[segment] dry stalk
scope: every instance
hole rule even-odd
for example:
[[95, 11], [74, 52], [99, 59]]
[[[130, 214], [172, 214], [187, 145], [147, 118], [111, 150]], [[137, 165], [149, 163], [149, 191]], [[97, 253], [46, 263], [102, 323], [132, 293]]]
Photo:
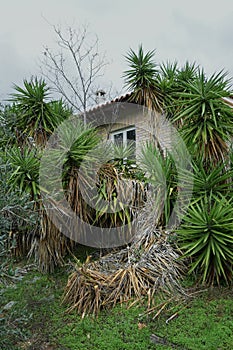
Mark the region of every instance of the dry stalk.
[[[182, 262], [178, 261], [179, 254], [169, 243], [164, 235], [160, 235], [158, 231], [141, 237], [140, 239], [132, 243], [131, 247], [123, 249], [117, 252], [108, 254], [97, 261], [77, 269], [70, 277], [67, 284], [62, 302], [69, 304], [68, 312], [75, 310], [81, 315], [92, 314], [97, 315], [100, 309], [112, 307], [118, 303], [131, 302], [130, 307], [137, 302], [142, 302], [147, 300], [147, 307], [149, 311], [152, 306], [155, 294], [162, 293], [171, 296], [174, 292], [179, 293], [182, 289], [179, 283], [181, 273], [184, 268]], [[166, 304], [162, 307], [165, 308]]]

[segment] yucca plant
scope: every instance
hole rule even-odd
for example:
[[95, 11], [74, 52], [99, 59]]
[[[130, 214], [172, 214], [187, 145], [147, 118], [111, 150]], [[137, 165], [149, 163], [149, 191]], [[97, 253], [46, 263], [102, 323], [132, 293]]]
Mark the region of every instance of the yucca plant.
[[163, 109], [167, 116], [167, 117], [172, 118], [176, 114], [178, 109], [177, 98], [177, 92], [183, 92], [187, 91], [187, 85], [194, 80], [197, 74], [198, 68], [195, 63], [186, 62], [185, 65], [180, 68], [178, 66], [178, 62], [176, 61], [172, 63], [170, 62], [162, 63], [160, 66], [158, 78], [159, 85], [164, 97], [163, 104]]
[[164, 97], [163, 102], [163, 110], [169, 115], [172, 110], [170, 111], [173, 105], [172, 95], [171, 94], [177, 87], [178, 64], [176, 61], [173, 63], [168, 62], [160, 64], [158, 78], [158, 82], [161, 90]]
[[117, 169], [119, 173], [123, 174], [124, 177], [131, 178], [138, 178], [138, 180], [141, 175], [139, 170], [137, 166], [136, 159], [136, 146], [135, 141], [131, 142], [128, 142], [128, 144], [122, 144], [124, 145], [116, 144], [112, 143], [111, 146], [111, 150], [110, 150], [112, 158], [113, 159], [108, 162], [114, 164], [115, 168]]
[[223, 98], [230, 95], [229, 85], [229, 81], [226, 77], [226, 73], [222, 71], [207, 78], [203, 70], [199, 70], [198, 75], [191, 81], [184, 83], [185, 91], [174, 93], [174, 98], [176, 98], [177, 112], [173, 119], [174, 122], [178, 122], [182, 125], [181, 130], [182, 136], [193, 155], [201, 157], [203, 162], [208, 165], [212, 162], [216, 163], [224, 160], [228, 151], [228, 142], [233, 134], [232, 109], [226, 103]]
[[[132, 180], [126, 178], [134, 175], [125, 171], [126, 164], [122, 164], [131, 156], [133, 152], [131, 145], [124, 147], [117, 146], [107, 147], [98, 143], [100, 139], [96, 130], [89, 126], [81, 125], [82, 132], [70, 149], [65, 162], [64, 173], [64, 179], [66, 186], [67, 199], [74, 211], [87, 223], [103, 228], [119, 228], [120, 231], [123, 225], [129, 225], [132, 218], [133, 212], [136, 208], [136, 203], [141, 204], [141, 199], [143, 192], [137, 191], [139, 185], [133, 185]], [[83, 193], [88, 201], [83, 198]], [[80, 186], [83, 190], [80, 194]], [[83, 144], [83, 149], [84, 153], [81, 154]]]
[[181, 169], [180, 173], [180, 177], [184, 185], [192, 191], [193, 200], [197, 201], [202, 199], [208, 196], [221, 194], [228, 198], [232, 198], [232, 186], [231, 186], [233, 175], [233, 170], [226, 162], [222, 162], [214, 165], [209, 164], [208, 168], [204, 165], [200, 159], [196, 159], [192, 158], [192, 167], [190, 170], [186, 169]]
[[23, 88], [17, 85], [14, 86], [16, 92], [12, 93], [9, 101], [13, 102], [13, 108], [16, 119], [14, 127], [20, 144], [27, 142], [28, 138], [32, 138], [37, 146], [38, 145], [43, 146], [57, 125], [65, 119], [69, 115], [69, 111], [64, 105], [62, 108], [62, 102], [50, 102], [49, 97], [50, 95], [49, 88], [44, 80], [35, 78], [32, 78], [31, 81], [24, 80], [24, 86]]
[[40, 194], [39, 184], [38, 183], [39, 177], [40, 155], [35, 148], [32, 149], [25, 147], [21, 149], [15, 146], [10, 150], [7, 151], [7, 157], [9, 161], [10, 165], [12, 169], [12, 172], [9, 178], [8, 183], [13, 190], [18, 189], [22, 193], [26, 193], [30, 195], [32, 201], [36, 201]]
[[[80, 120], [76, 118], [72, 118], [72, 123], [63, 124], [62, 128], [59, 129], [59, 137], [61, 140], [61, 146], [63, 150], [65, 150], [62, 179], [64, 188], [69, 198], [68, 200], [69, 204], [73, 203], [72, 209], [76, 212], [75, 205], [79, 206], [76, 196], [77, 194], [79, 178], [82, 176], [84, 182], [88, 187], [88, 181], [86, 181], [92, 170], [93, 164], [101, 158], [101, 155], [98, 150], [98, 146], [100, 141], [100, 137], [98, 134], [96, 129], [87, 124], [86, 125]], [[79, 170], [82, 163], [82, 171]]]
[[[55, 201], [54, 212], [58, 213], [58, 220], [61, 216], [59, 214], [60, 203], [56, 193], [60, 191], [64, 194], [65, 198], [73, 212], [84, 222], [91, 225], [94, 209], [91, 205], [92, 203], [92, 198], [89, 198], [89, 192], [92, 193], [92, 188], [93, 180], [91, 176], [96, 176], [92, 172], [95, 161], [98, 161], [100, 155], [97, 149], [100, 138], [95, 128], [84, 124], [80, 119], [74, 117], [67, 122], [65, 122], [58, 128], [57, 137], [60, 141], [58, 147], [49, 149], [43, 156], [43, 172], [46, 177], [42, 184], [48, 193], [48, 203], [50, 203], [49, 195], [53, 198], [50, 200]], [[53, 189], [57, 181], [61, 181], [63, 187], [58, 191], [55, 189], [55, 196], [53, 196]], [[70, 230], [70, 236], [74, 233], [72, 227], [72, 220], [66, 223], [66, 229]], [[61, 168], [61, 173], [58, 175], [57, 167]], [[79, 237], [73, 237], [74, 240], [79, 240]], [[66, 212], [66, 207], [62, 209]]]
[[123, 76], [125, 80], [125, 84], [128, 89], [132, 92], [132, 96], [130, 101], [143, 105], [151, 109], [161, 111], [162, 101], [162, 95], [156, 78], [157, 76], [157, 72], [156, 65], [153, 60], [154, 51], [149, 51], [144, 53], [142, 45], [140, 45], [137, 53], [131, 49], [126, 56], [126, 59], [130, 68], [124, 72]]
[[199, 201], [191, 204], [181, 226], [177, 229], [178, 241], [183, 253], [183, 257], [191, 259], [189, 273], [195, 272], [203, 283], [212, 284], [216, 283], [219, 284], [223, 280], [227, 283], [231, 283], [232, 279], [233, 255], [233, 224], [232, 220], [233, 214], [233, 206], [232, 200], [228, 200], [224, 197], [220, 195], [211, 195], [208, 197], [203, 198]]
[[175, 166], [174, 160], [170, 154], [163, 156], [160, 151], [153, 143], [149, 142], [142, 148], [139, 160], [140, 167], [145, 174], [145, 182], [151, 186], [154, 198], [154, 208], [157, 213], [157, 221], [154, 225], [165, 227], [168, 223], [170, 217], [176, 200], [177, 194], [177, 172]]
[[185, 87], [185, 84], [189, 83], [195, 80], [198, 74], [199, 67], [195, 62], [191, 63], [187, 61], [186, 61], [184, 65], [179, 69], [177, 78], [178, 84], [180, 87], [180, 89], [184, 89], [182, 88]]
[[[41, 201], [41, 190], [39, 182], [39, 173], [41, 152], [36, 148], [28, 148], [25, 144], [23, 148], [15, 147], [8, 151], [7, 152], [7, 157], [11, 171], [8, 179], [8, 183], [12, 191], [18, 191], [21, 195], [23, 197], [28, 194], [30, 199], [28, 206], [30, 210], [30, 203], [33, 203], [33, 209], [38, 218], [37, 226], [36, 224], [32, 230], [30, 225], [28, 225], [29, 230], [25, 229], [23, 233], [14, 233], [11, 238], [16, 240], [17, 244], [15, 252], [23, 251], [22, 252], [34, 257], [41, 271], [52, 272], [55, 266], [64, 264], [63, 257], [67, 250], [67, 245], [68, 245], [66, 237], [62, 236], [57, 227], [52, 223], [45, 210]], [[27, 215], [31, 215], [29, 211]]]
[[62, 99], [58, 100], [53, 100], [48, 102], [48, 104], [54, 117], [53, 125], [56, 126], [60, 123], [65, 120], [72, 115], [72, 109], [65, 104]]
[[[65, 223], [67, 230], [71, 229], [71, 234], [68, 239], [61, 227], [67, 208], [62, 208], [63, 214], [59, 211], [61, 208], [57, 194], [55, 196], [53, 190], [56, 185], [61, 183], [60, 194], [65, 196], [68, 204], [75, 213], [79, 215], [82, 220], [89, 222], [91, 210], [84, 200], [79, 186], [80, 184], [79, 168], [83, 160], [89, 157], [89, 152], [98, 144], [99, 138], [95, 129], [84, 125], [77, 117], [73, 117], [60, 125], [53, 136], [58, 143], [55, 148], [53, 144], [49, 149], [49, 142], [46, 150], [43, 154], [40, 165], [40, 184], [41, 196], [43, 200], [40, 207], [41, 211], [41, 230], [39, 238], [35, 241], [30, 253], [34, 253], [41, 269], [47, 272], [53, 271], [54, 267], [64, 263], [63, 259], [68, 250], [72, 249], [75, 245], [72, 238], [72, 224], [69, 220]], [[87, 180], [84, 175], [83, 181]]]

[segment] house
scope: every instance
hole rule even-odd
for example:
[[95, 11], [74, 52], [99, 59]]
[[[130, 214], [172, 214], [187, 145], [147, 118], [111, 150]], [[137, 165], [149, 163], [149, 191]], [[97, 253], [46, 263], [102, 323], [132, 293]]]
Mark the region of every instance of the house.
[[162, 148], [167, 148], [166, 144], [170, 142], [172, 136], [171, 135], [172, 128], [161, 114], [133, 102], [129, 102], [132, 94], [128, 93], [115, 99], [98, 105], [90, 110], [86, 114], [86, 122], [98, 128], [103, 140], [109, 140], [118, 145], [126, 145], [130, 143], [135, 143], [135, 152], [138, 153], [141, 146], [149, 140], [159, 140], [162, 144]]
[[[128, 93], [109, 101], [99, 104], [86, 113], [86, 121], [99, 129], [100, 133], [102, 136], [103, 140], [109, 140], [117, 144], [127, 144], [132, 141], [135, 142], [135, 146], [136, 154], [138, 154], [141, 145], [142, 145], [149, 140], [153, 140], [158, 143], [163, 150], [171, 149], [173, 144], [172, 140], [176, 142], [177, 131], [175, 127], [168, 121], [164, 115], [156, 111], [152, 111], [141, 105], [139, 105], [132, 101], [132, 93]], [[225, 102], [233, 108], [233, 96], [223, 98]]]

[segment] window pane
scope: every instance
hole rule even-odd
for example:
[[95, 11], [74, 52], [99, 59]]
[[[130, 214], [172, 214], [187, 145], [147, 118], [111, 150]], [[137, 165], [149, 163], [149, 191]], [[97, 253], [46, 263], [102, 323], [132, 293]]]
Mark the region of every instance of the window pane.
[[136, 133], [134, 128], [133, 130], [131, 130], [127, 131], [127, 135], [126, 133], [127, 139], [127, 145], [131, 147], [132, 153], [130, 158], [133, 159], [136, 157]]
[[119, 134], [115, 134], [114, 137], [114, 143], [120, 146], [121, 145], [123, 145], [123, 133], [117, 133]]
[[127, 132], [127, 143], [130, 139], [130, 141], [135, 141], [136, 140], [136, 136], [135, 129], [133, 129], [128, 131]]

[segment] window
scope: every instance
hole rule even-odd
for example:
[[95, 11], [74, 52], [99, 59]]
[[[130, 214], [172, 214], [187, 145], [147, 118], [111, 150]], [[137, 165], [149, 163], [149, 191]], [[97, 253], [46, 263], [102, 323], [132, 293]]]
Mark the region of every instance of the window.
[[130, 127], [130, 128], [119, 130], [116, 131], [111, 133], [110, 136], [110, 140], [115, 144], [121, 146], [130, 146], [133, 148], [132, 157], [133, 158], [135, 158], [136, 150], [136, 142], [135, 144], [136, 138], [136, 131], [135, 127]]
[[133, 142], [134, 141], [136, 141], [136, 132], [135, 127], [131, 127], [126, 129], [120, 130], [113, 132], [110, 134], [110, 138], [115, 144], [122, 145], [127, 145]]

